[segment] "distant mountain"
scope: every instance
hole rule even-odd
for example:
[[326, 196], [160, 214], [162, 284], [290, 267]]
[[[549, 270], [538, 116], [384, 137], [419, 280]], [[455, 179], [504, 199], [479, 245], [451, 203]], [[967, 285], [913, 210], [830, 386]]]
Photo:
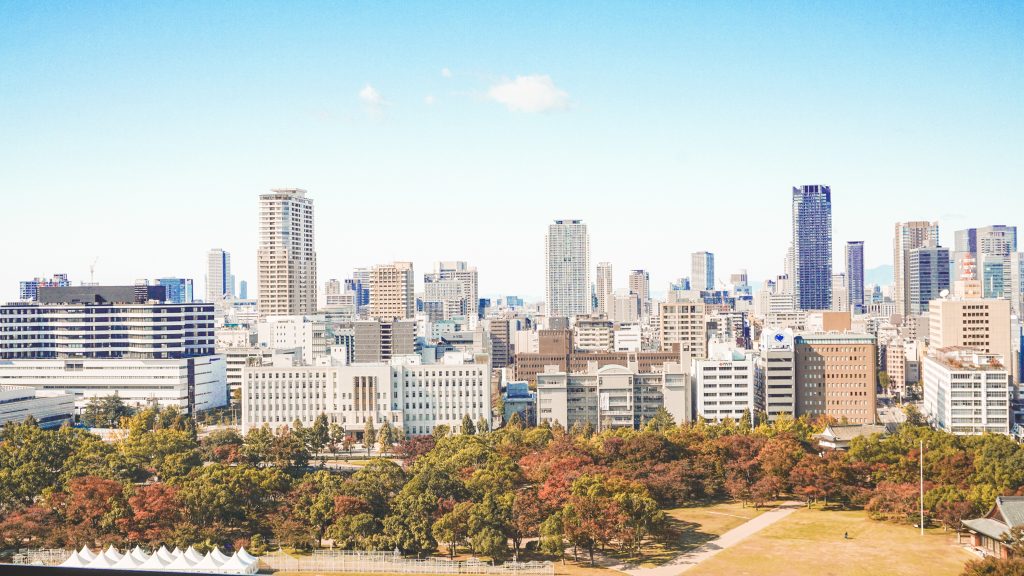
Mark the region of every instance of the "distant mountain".
[[865, 269], [865, 276], [864, 280], [865, 286], [872, 284], [883, 285], [888, 285], [894, 282], [892, 265], [883, 265], [868, 269]]

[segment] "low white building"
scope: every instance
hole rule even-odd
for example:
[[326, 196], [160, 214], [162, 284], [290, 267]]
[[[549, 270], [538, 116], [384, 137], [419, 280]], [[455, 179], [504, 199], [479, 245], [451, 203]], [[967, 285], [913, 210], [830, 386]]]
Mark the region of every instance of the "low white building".
[[538, 422], [560, 423], [569, 429], [578, 423], [589, 422], [595, 430], [614, 428], [638, 428], [655, 415], [659, 408], [664, 407], [678, 423], [690, 421], [691, 405], [689, 377], [679, 364], [664, 364], [661, 372], [641, 373], [635, 365], [627, 366], [610, 365], [599, 368], [591, 362], [586, 373], [571, 374], [558, 371], [554, 366], [537, 376], [537, 410]]
[[14, 384], [45, 390], [65, 391], [73, 394], [78, 410], [83, 409], [91, 398], [109, 396], [116, 393], [128, 406], [145, 406], [155, 403], [164, 407], [174, 406], [186, 414], [227, 405], [227, 390], [224, 359], [218, 355], [175, 359], [91, 358], [59, 359], [23, 359], [12, 361], [0, 360], [0, 386]]
[[619, 352], [637, 352], [641, 351], [643, 342], [641, 324], [622, 324], [613, 332], [614, 351]]
[[1010, 404], [1011, 388], [1009, 372], [1003, 364], [1002, 356], [966, 347], [953, 346], [931, 350], [923, 362], [924, 413], [935, 427], [954, 434], [967, 435], [989, 433], [1009, 434], [1011, 429], [1011, 409]]
[[369, 419], [379, 428], [386, 421], [409, 436], [431, 434], [438, 425], [445, 425], [456, 432], [460, 431], [463, 417], [469, 415], [475, 423], [481, 418], [491, 421], [491, 391], [489, 362], [475, 362], [465, 355], [448, 353], [436, 364], [423, 365], [419, 356], [396, 356], [389, 362], [342, 365], [337, 363], [314, 366], [277, 367], [271, 366], [248, 366], [243, 369], [242, 412], [243, 431], [266, 424], [274, 428], [291, 423], [298, 419], [308, 426], [322, 413], [355, 436], [361, 436]]
[[728, 343], [713, 341], [709, 344], [709, 358], [705, 359], [696, 358], [691, 360], [691, 370], [693, 386], [694, 407], [697, 415], [709, 420], [720, 421], [727, 418], [738, 420], [747, 412], [751, 418], [759, 411], [764, 409], [764, 390], [759, 388], [755, 373], [755, 356], [752, 351], [739, 349]]
[[329, 342], [326, 337], [326, 322], [322, 316], [269, 316], [258, 324], [257, 333], [257, 342], [259, 346], [264, 348], [285, 349], [302, 348], [302, 362], [308, 365], [313, 364], [316, 358], [328, 355]]
[[73, 395], [61, 391], [43, 390], [37, 390], [29, 386], [22, 386], [2, 385], [0, 389], [0, 426], [10, 423], [22, 422], [29, 416], [33, 417], [41, 428], [51, 428], [58, 427], [65, 423], [73, 423], [75, 410], [75, 403]]
[[787, 329], [762, 331], [755, 371], [757, 386], [765, 393], [764, 409], [769, 420], [773, 422], [783, 414], [794, 416], [796, 412], [796, 361], [793, 331]]
[[600, 352], [611, 351], [613, 344], [613, 336], [614, 322], [608, 319], [578, 318], [574, 326], [574, 345], [576, 350], [592, 352]]

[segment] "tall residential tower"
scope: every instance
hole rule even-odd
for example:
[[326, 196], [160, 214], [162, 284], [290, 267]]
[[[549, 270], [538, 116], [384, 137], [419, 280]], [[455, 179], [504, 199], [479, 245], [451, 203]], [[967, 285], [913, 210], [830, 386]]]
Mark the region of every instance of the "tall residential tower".
[[587, 315], [591, 312], [590, 281], [590, 253], [589, 236], [586, 224], [577, 219], [559, 219], [549, 226], [545, 242], [546, 257], [545, 268], [546, 292], [546, 311], [548, 316], [574, 317], [578, 315]]
[[823, 185], [807, 185], [792, 188], [793, 275], [796, 308], [802, 310], [830, 310], [832, 302], [832, 224], [830, 187]]
[[846, 245], [846, 278], [848, 294], [848, 302], [849, 308], [853, 313], [860, 314], [865, 311], [864, 300], [864, 245], [863, 241], [848, 241]]
[[261, 317], [272, 315], [302, 315], [315, 313], [317, 308], [317, 268], [314, 235], [313, 201], [306, 197], [306, 191], [301, 189], [276, 189], [260, 195], [260, 246], [258, 252], [258, 312]]

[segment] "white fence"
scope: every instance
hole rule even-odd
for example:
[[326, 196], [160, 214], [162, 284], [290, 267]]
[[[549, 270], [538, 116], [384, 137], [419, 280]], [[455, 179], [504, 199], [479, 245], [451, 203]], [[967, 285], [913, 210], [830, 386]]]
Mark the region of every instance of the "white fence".
[[291, 555], [281, 551], [273, 552], [260, 557], [260, 571], [333, 572], [460, 575], [549, 576], [554, 575], [554, 566], [549, 562], [511, 562], [495, 565], [475, 559], [456, 561], [433, 557], [424, 559], [404, 558], [396, 552], [324, 550], [317, 550], [307, 555]]
[[[280, 550], [259, 556], [260, 572], [288, 571], [293, 572], [335, 572], [413, 574], [515, 576], [554, 576], [554, 565], [550, 562], [511, 562], [495, 565], [476, 559], [456, 561], [433, 557], [424, 559], [404, 558], [397, 552], [325, 550], [316, 550], [309, 554], [291, 555]], [[55, 549], [21, 549], [13, 558], [14, 564], [28, 564], [54, 566], [60, 564], [70, 556], [71, 550]]]

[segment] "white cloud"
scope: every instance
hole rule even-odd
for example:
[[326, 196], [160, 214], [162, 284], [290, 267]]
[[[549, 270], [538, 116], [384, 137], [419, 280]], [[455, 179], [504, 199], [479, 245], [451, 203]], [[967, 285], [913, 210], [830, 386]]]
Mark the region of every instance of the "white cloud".
[[424, 97], [424, 103], [429, 106], [435, 104], [436, 100], [434, 96], [432, 95], [428, 95]]
[[452, 73], [450, 69], [446, 67], [445, 67], [441, 69], [441, 76], [445, 78], [450, 78], [452, 77]]
[[491, 87], [488, 93], [489, 98], [505, 106], [510, 110], [535, 113], [563, 110], [567, 109], [569, 105], [569, 95], [555, 85], [548, 75], [531, 75], [529, 76], [518, 76], [513, 80], [500, 83]]
[[373, 108], [379, 108], [384, 105], [385, 102], [383, 96], [372, 85], [367, 84], [358, 94], [360, 100], [365, 104]]

